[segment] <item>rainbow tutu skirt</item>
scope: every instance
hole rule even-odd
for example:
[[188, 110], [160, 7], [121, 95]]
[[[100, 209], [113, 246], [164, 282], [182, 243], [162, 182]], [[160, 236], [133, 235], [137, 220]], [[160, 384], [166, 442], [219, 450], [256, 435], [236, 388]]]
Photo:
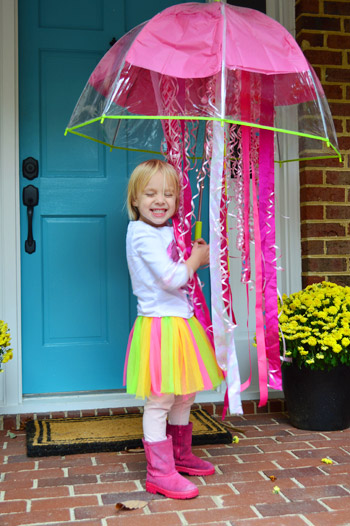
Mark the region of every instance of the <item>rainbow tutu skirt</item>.
[[157, 395], [172, 393], [179, 395], [183, 395], [216, 388], [223, 381], [223, 374], [217, 364], [214, 351], [204, 329], [196, 318], [185, 319], [178, 317], [146, 317], [138, 316], [129, 337], [124, 372], [124, 384], [126, 383], [128, 393], [134, 394], [139, 398], [149, 397], [150, 392]]

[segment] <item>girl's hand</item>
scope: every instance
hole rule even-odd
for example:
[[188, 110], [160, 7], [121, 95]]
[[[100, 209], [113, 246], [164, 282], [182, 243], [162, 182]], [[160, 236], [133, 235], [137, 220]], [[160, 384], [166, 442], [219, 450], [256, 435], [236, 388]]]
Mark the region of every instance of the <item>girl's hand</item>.
[[210, 254], [209, 250], [209, 246], [203, 239], [199, 239], [194, 242], [192, 249], [191, 255], [193, 254], [198, 258], [199, 266], [209, 265], [209, 258]]
[[209, 265], [209, 258], [210, 254], [209, 249], [209, 245], [202, 238], [195, 241], [193, 245], [191, 255], [185, 263], [188, 269], [190, 277], [201, 266]]
[[198, 239], [193, 242], [193, 247], [197, 242], [197, 244], [202, 245], [209, 246], [203, 238], [200, 238]]

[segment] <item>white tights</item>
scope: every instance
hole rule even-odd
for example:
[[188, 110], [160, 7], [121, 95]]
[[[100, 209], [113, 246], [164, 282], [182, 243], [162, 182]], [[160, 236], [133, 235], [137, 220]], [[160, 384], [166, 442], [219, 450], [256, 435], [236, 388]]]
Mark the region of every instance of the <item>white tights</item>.
[[161, 396], [157, 396], [151, 393], [146, 402], [144, 407], [143, 420], [143, 427], [144, 439], [148, 442], [156, 442], [166, 440], [166, 424], [167, 416], [169, 424], [176, 425], [187, 425], [189, 421], [190, 410], [195, 398], [195, 393], [187, 395], [183, 395], [165, 394]]

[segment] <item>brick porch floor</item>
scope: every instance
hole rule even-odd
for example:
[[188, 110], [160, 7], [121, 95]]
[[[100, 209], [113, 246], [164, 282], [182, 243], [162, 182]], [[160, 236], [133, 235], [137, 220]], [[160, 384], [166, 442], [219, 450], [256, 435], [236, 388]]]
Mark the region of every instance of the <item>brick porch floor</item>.
[[[0, 417], [0, 460], [2, 468], [0, 482], [0, 526], [42, 525], [51, 526], [65, 525], [82, 526], [181, 526], [189, 525], [222, 526], [341, 526], [350, 525], [350, 429], [337, 432], [313, 432], [298, 430], [290, 425], [283, 410], [283, 400], [270, 401], [267, 408], [257, 409], [255, 402], [244, 402], [244, 416], [226, 418], [226, 423], [235, 427], [231, 432], [239, 438], [239, 443], [230, 445], [211, 445], [195, 448], [197, 455], [210, 459], [216, 465], [216, 474], [206, 478], [192, 476], [199, 488], [199, 497], [189, 500], [177, 501], [146, 493], [144, 489], [146, 466], [144, 451], [132, 452], [81, 454], [63, 457], [27, 458], [23, 422], [32, 415], [10, 416]], [[115, 503], [132, 499], [148, 500], [147, 506], [140, 510], [116, 512]], [[223, 408], [219, 405], [206, 404], [201, 406], [218, 418]], [[82, 414], [114, 414], [124, 410], [83, 411]], [[322, 463], [323, 458], [332, 458], [333, 464]], [[10, 438], [7, 433], [9, 429], [17, 438]], [[70, 412], [67, 416], [76, 417], [78, 412]], [[274, 486], [280, 487], [280, 493], [274, 493]], [[50, 417], [62, 417], [63, 413], [55, 414]], [[269, 476], [277, 477], [273, 482]]]

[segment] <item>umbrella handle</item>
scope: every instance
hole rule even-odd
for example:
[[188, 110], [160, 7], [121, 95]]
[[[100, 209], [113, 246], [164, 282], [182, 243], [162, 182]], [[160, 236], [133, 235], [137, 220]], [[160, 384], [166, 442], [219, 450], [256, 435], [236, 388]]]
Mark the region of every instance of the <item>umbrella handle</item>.
[[196, 221], [195, 226], [195, 234], [194, 239], [195, 241], [201, 238], [202, 236], [202, 221]]
[[202, 180], [201, 182], [199, 192], [199, 193], [198, 213], [197, 218], [198, 218], [195, 224], [195, 233], [194, 240], [199, 240], [202, 236], [202, 223], [201, 219], [202, 203], [203, 196], [204, 184]]

